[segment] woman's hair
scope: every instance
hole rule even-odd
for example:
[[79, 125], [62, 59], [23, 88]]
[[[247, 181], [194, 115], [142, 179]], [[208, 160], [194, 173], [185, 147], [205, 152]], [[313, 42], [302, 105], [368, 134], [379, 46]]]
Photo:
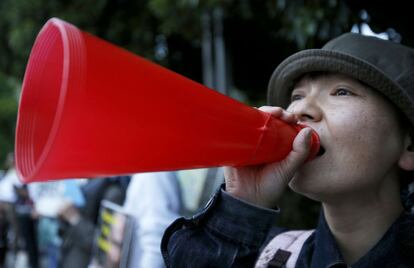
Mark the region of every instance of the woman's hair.
[[397, 230], [397, 241], [399, 241], [399, 251], [403, 259], [404, 257], [405, 262], [411, 266], [409, 267], [414, 267], [414, 216], [413, 212], [405, 211], [406, 214], [403, 220], [396, 226]]

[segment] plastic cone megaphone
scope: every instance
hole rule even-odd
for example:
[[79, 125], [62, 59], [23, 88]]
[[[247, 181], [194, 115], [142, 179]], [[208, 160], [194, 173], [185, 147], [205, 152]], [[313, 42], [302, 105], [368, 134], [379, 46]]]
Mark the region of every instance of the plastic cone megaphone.
[[[281, 160], [290, 152], [293, 140], [301, 126], [289, 125], [267, 114], [236, 101], [206, 87], [80, 30], [74, 26], [61, 20], [54, 18], [48, 21], [38, 34], [27, 65], [19, 107], [16, 136], [16, 164], [19, 175], [26, 182], [68, 178], [90, 177], [141, 172], [172, 170], [219, 166], [226, 165], [235, 166], [250, 165]], [[315, 156], [319, 147], [318, 136], [313, 133], [311, 157]]]

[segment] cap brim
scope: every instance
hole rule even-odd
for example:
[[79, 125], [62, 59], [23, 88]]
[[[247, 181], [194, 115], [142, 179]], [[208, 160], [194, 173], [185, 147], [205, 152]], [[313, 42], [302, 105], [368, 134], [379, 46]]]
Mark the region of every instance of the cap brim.
[[328, 50], [318, 49], [310, 49], [301, 51], [289, 57], [278, 66], [271, 77], [268, 88], [268, 104], [285, 108], [290, 104], [290, 95], [294, 85], [300, 77], [307, 73], [314, 72], [332, 72], [344, 74], [356, 79], [381, 92], [406, 114], [410, 121], [414, 124], [414, 110], [411, 104], [412, 100], [397, 83], [393, 82], [387, 75], [370, 63], [346, 54]]

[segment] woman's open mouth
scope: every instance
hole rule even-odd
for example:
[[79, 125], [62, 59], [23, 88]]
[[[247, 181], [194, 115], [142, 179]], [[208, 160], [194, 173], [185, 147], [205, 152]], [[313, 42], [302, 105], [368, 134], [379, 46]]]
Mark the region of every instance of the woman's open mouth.
[[318, 152], [316, 156], [318, 157], [321, 156], [325, 153], [325, 149], [321, 144]]

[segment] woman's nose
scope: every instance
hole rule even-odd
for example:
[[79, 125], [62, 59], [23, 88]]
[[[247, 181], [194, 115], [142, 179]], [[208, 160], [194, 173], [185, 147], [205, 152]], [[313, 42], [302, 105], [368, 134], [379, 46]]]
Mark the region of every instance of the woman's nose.
[[296, 103], [295, 104], [292, 110], [293, 113], [297, 115], [299, 122], [317, 122], [321, 120], [323, 116], [323, 113], [319, 103], [317, 101], [314, 97], [309, 96], [304, 98]]

